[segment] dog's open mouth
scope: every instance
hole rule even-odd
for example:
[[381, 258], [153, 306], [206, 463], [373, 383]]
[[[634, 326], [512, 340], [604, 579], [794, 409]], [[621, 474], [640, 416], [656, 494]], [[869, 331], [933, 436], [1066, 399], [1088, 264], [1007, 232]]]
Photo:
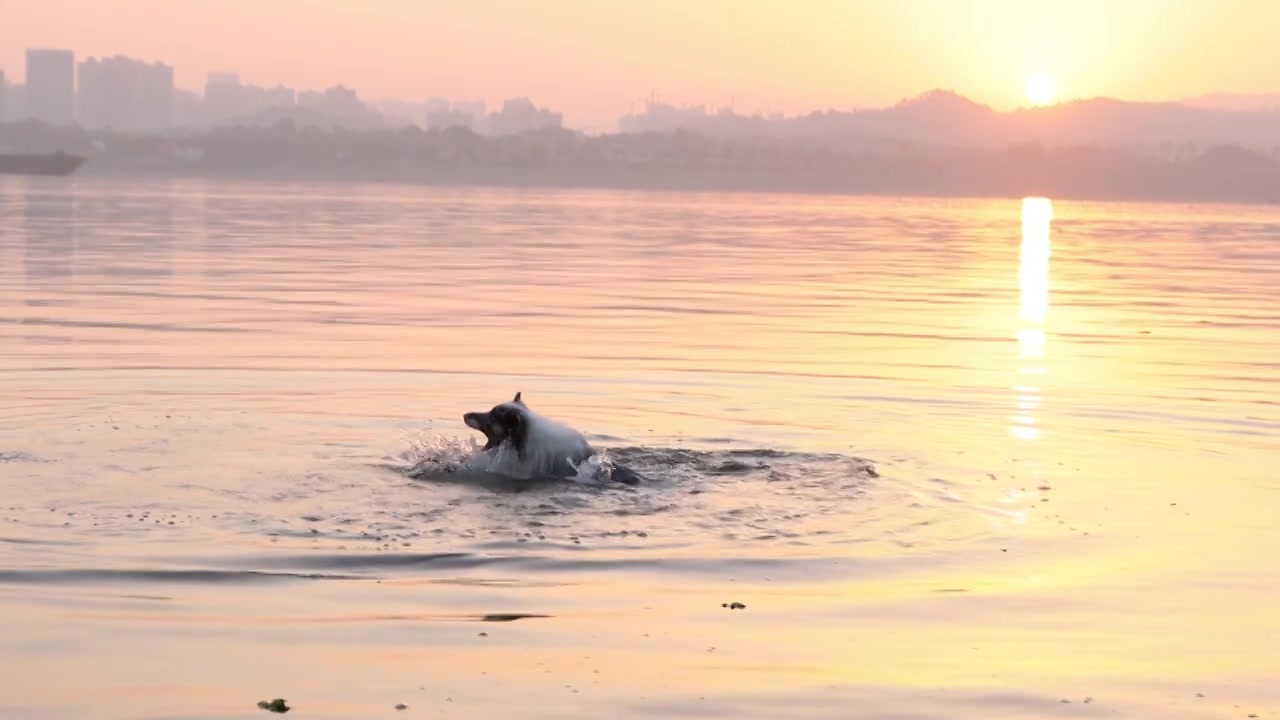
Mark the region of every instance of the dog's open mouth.
[[463, 416], [464, 421], [467, 426], [479, 431], [485, 435], [487, 441], [483, 449], [489, 450], [500, 445], [504, 438], [502, 431], [491, 420], [488, 413], [470, 412]]

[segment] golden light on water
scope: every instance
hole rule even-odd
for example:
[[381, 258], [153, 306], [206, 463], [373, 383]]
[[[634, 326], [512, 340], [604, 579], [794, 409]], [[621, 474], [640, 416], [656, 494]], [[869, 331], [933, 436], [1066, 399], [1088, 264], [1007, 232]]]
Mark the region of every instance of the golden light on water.
[[1035, 440], [1040, 437], [1040, 431], [1034, 413], [1042, 404], [1041, 387], [1027, 379], [1048, 374], [1045, 364], [1047, 337], [1044, 326], [1048, 314], [1049, 294], [1050, 226], [1053, 214], [1052, 203], [1048, 198], [1028, 197], [1022, 201], [1022, 234], [1019, 269], [1020, 304], [1016, 334], [1021, 361], [1017, 373], [1024, 378], [1015, 387], [1017, 413], [1012, 417], [1011, 434], [1020, 439]]
[[1047, 316], [1048, 308], [1048, 270], [1050, 255], [1050, 224], [1053, 213], [1051, 200], [1045, 198], [1024, 198], [1022, 208], [1022, 234], [1019, 273], [1021, 298], [1019, 318], [1032, 324], [1034, 330], [1039, 331]]

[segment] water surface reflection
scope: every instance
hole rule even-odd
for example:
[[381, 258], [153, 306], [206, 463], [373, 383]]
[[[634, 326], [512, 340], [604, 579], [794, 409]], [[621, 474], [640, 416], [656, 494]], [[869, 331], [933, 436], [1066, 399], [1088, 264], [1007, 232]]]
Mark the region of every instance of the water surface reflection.
[[1022, 202], [1022, 234], [1019, 273], [1020, 299], [1019, 322], [1017, 333], [1020, 358], [1015, 403], [1016, 411], [1012, 418], [1011, 433], [1016, 438], [1027, 440], [1039, 440], [1041, 432], [1036, 417], [1043, 400], [1042, 383], [1048, 372], [1045, 361], [1047, 340], [1045, 325], [1049, 304], [1050, 225], [1053, 213], [1051, 200], [1041, 197], [1027, 197]]

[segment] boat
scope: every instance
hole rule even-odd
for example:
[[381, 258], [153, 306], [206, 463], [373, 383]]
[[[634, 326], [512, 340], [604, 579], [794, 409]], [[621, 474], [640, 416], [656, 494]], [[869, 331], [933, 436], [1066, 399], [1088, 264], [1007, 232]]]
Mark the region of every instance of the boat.
[[0, 174], [50, 176], [66, 176], [75, 172], [87, 161], [86, 157], [59, 152], [52, 153], [0, 153]]

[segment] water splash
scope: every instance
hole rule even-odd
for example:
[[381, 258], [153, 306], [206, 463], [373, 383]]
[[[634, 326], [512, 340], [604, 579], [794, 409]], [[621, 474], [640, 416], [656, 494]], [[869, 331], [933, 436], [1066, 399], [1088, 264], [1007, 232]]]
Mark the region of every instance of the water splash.
[[[486, 452], [473, 436], [465, 439], [436, 433], [428, 433], [408, 438], [408, 447], [396, 456], [394, 465], [398, 470], [415, 479], [438, 479], [460, 475], [465, 477], [502, 475], [502, 469], [512, 465], [511, 448], [502, 446]], [[597, 486], [609, 483], [614, 477], [616, 465], [606, 449], [579, 463], [569, 460], [570, 465], [575, 468], [576, 474], [564, 481], [589, 486]]]
[[438, 433], [426, 433], [408, 438], [408, 446], [394, 458], [405, 472], [412, 475], [428, 473], [434, 470], [444, 472], [455, 471], [466, 468], [469, 460], [481, 452], [481, 448], [474, 438], [463, 439]]

